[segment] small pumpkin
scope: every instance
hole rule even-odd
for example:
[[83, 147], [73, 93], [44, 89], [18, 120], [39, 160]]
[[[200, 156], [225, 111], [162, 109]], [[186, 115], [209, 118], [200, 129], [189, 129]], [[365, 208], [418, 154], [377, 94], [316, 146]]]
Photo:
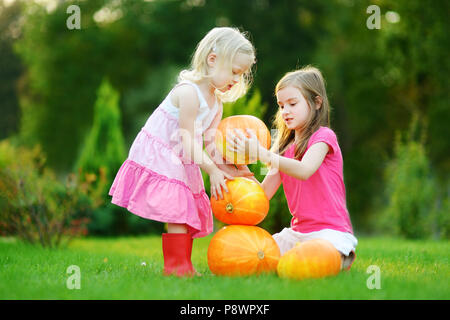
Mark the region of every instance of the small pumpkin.
[[278, 275], [282, 278], [289, 278], [299, 280], [309, 278], [319, 278], [339, 274], [341, 267], [341, 255], [339, 252], [329, 241], [320, 239], [311, 240], [297, 243], [294, 247], [286, 252], [280, 259], [277, 269]]
[[259, 142], [264, 148], [269, 149], [271, 144], [271, 138], [269, 130], [263, 121], [256, 117], [249, 115], [236, 115], [225, 118], [220, 122], [216, 132], [215, 141], [216, 147], [224, 159], [231, 163], [242, 165], [251, 163], [251, 162], [248, 156], [227, 150], [227, 144], [226, 142], [227, 132], [235, 134], [234, 129], [239, 129], [248, 137], [250, 136], [245, 129], [250, 129], [254, 131], [257, 137]]
[[230, 225], [222, 228], [212, 237], [207, 253], [208, 265], [212, 273], [216, 275], [237, 276], [250, 275], [264, 273], [275, 272], [280, 256], [280, 251], [275, 241], [267, 231], [259, 227], [254, 226]]
[[228, 224], [251, 225], [255, 225], [264, 220], [269, 210], [269, 200], [261, 186], [256, 182], [250, 179], [243, 177], [237, 177], [232, 180], [225, 180], [229, 192], [223, 192], [223, 199], [211, 197], [211, 205], [212, 211], [215, 217], [222, 222]]

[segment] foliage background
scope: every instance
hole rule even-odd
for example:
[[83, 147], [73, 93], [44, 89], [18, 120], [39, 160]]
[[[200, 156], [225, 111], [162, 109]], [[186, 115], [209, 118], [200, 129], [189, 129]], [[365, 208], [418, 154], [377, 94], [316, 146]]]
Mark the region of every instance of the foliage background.
[[[344, 158], [344, 171], [348, 206], [356, 233], [397, 232], [385, 227], [383, 220], [399, 216], [394, 196], [401, 193], [406, 207], [412, 205], [422, 191], [426, 193], [421, 211], [425, 218], [408, 222], [402, 236], [422, 236], [448, 237], [449, 169], [449, 58], [448, 15], [450, 4], [444, 0], [316, 0], [259, 0], [249, 1], [189, 0], [151, 1], [135, 0], [45, 1], [1, 0], [0, 8], [0, 139], [8, 139], [13, 146], [31, 148], [40, 144], [48, 167], [61, 179], [80, 168], [82, 153], [84, 163], [97, 164], [89, 168], [99, 177], [99, 163], [105, 163], [108, 172], [116, 172], [139, 129], [175, 83], [177, 72], [187, 67], [197, 42], [214, 26], [235, 26], [248, 32], [257, 50], [254, 84], [247, 97], [228, 108], [235, 113], [253, 114], [263, 119], [269, 128], [277, 107], [273, 93], [275, 84], [284, 73], [308, 64], [315, 65], [323, 71], [332, 108], [332, 127], [338, 136]], [[148, 222], [106, 205], [94, 210], [90, 231], [99, 234], [119, 234], [161, 232], [161, 224]], [[289, 223], [289, 214], [281, 187], [271, 203], [271, 212], [262, 226], [275, 233]], [[112, 132], [108, 143], [117, 148], [116, 158], [89, 150], [100, 142], [92, 135], [102, 124]], [[67, 7], [76, 3], [81, 9], [81, 30], [70, 30], [66, 27]], [[366, 27], [367, 6], [377, 4], [381, 12], [381, 28], [371, 30]], [[396, 136], [409, 130], [413, 122], [423, 133], [419, 141], [412, 136], [404, 144], [416, 143], [416, 148], [401, 147]], [[96, 114], [106, 114], [112, 103], [117, 105], [117, 121], [95, 122]], [[95, 110], [101, 97], [98, 92], [103, 80], [108, 78], [111, 88], [106, 93], [102, 111]], [[406, 157], [397, 150], [412, 151], [411, 157]], [[418, 154], [422, 160], [410, 164]], [[414, 188], [413, 192], [401, 189], [405, 186]], [[416, 223], [430, 229], [426, 233]], [[394, 179], [395, 171], [404, 173]], [[103, 193], [105, 203], [109, 198]]]

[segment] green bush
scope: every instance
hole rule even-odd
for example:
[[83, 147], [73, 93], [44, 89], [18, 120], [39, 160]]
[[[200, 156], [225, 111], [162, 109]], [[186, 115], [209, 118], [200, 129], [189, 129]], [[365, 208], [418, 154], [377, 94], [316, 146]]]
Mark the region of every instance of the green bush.
[[101, 192], [100, 196], [104, 200], [104, 204], [93, 211], [88, 228], [89, 232], [94, 234], [101, 235], [131, 234], [154, 231], [160, 231], [161, 227], [156, 222], [147, 220], [130, 214], [127, 210], [121, 207], [111, 204], [111, 198], [108, 193], [116, 174], [127, 155], [121, 128], [121, 115], [119, 105], [119, 93], [115, 90], [107, 79], [103, 79], [101, 84], [97, 91], [97, 98], [94, 108], [93, 124], [87, 135], [77, 160], [75, 163], [74, 170], [79, 171], [83, 176], [92, 174], [97, 175], [101, 172], [105, 174], [106, 182], [99, 190]]
[[97, 92], [97, 99], [94, 108], [94, 118], [92, 127], [87, 136], [84, 143], [79, 156], [75, 164], [75, 168], [83, 172], [96, 173], [102, 168], [106, 171], [108, 181], [112, 181], [116, 170], [126, 158], [126, 153], [120, 124], [119, 93], [113, 88], [108, 80], [104, 79], [101, 84]]
[[426, 238], [433, 235], [433, 226], [436, 222], [435, 202], [437, 193], [435, 180], [432, 176], [429, 161], [426, 154], [424, 146], [424, 133], [421, 140], [414, 137], [417, 126], [417, 116], [413, 120], [409, 134], [405, 137], [400, 133], [397, 134], [395, 142], [395, 153], [394, 158], [388, 165], [385, 172], [386, 186], [387, 206], [381, 216], [379, 221], [379, 225], [383, 231], [396, 235], [400, 235], [409, 238]]
[[[86, 225], [89, 220], [88, 216], [92, 210], [102, 202], [98, 197], [98, 190], [92, 187], [92, 182], [96, 181], [97, 177], [92, 175], [87, 176], [82, 183], [78, 175], [71, 173], [64, 178], [65, 182], [61, 182], [51, 170], [45, 166], [45, 156], [38, 145], [32, 149], [14, 146], [7, 140], [2, 140], [0, 146], [0, 235], [13, 235], [30, 243], [38, 243], [44, 247], [56, 247], [67, 242], [74, 236], [83, 235], [87, 233]], [[101, 181], [96, 185], [101, 186], [105, 179], [97, 179]]]
[[437, 206], [435, 213], [435, 216], [433, 228], [438, 238], [445, 239], [450, 239], [450, 200], [447, 193], [446, 195], [441, 197], [444, 199], [439, 198]]

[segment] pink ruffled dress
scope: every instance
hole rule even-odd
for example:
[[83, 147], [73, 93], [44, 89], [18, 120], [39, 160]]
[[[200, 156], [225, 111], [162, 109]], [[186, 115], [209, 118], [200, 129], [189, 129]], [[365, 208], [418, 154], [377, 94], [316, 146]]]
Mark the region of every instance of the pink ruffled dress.
[[[119, 169], [108, 194], [112, 196], [112, 203], [125, 208], [132, 213], [144, 218], [167, 223], [187, 224], [189, 232], [193, 238], [203, 237], [213, 232], [213, 220], [210, 201], [205, 191], [200, 167], [184, 156], [178, 122], [179, 114], [179, 109], [172, 104], [170, 98], [171, 91], [164, 100], [151, 115], [135, 139], [129, 151], [128, 157]], [[195, 87], [200, 101], [200, 105], [195, 124], [195, 137], [199, 144], [203, 146], [203, 133], [209, 128], [219, 109], [217, 99], [213, 109], [209, 107], [198, 86], [194, 82], [184, 81], [178, 84], [187, 83]]]

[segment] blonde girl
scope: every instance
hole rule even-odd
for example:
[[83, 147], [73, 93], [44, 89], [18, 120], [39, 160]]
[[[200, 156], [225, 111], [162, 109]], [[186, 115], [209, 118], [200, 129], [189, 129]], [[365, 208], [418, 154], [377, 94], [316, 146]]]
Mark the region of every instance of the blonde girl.
[[[162, 234], [162, 246], [164, 261], [164, 274], [181, 276], [198, 274], [191, 263], [192, 239], [205, 236], [213, 231], [213, 221], [210, 202], [205, 190], [200, 169], [204, 170], [209, 176], [211, 184], [211, 195], [223, 197], [222, 188], [226, 191], [225, 178], [231, 179], [235, 176], [250, 176], [250, 172], [245, 165], [239, 168], [220, 162], [222, 158], [213, 152], [214, 133], [222, 117], [223, 102], [236, 100], [246, 92], [250, 84], [252, 66], [255, 61], [255, 49], [245, 34], [234, 28], [223, 27], [210, 30], [197, 46], [191, 62], [191, 68], [180, 72], [178, 82], [163, 101], [150, 116], [130, 148], [128, 157], [119, 170], [109, 192], [112, 197], [112, 203], [127, 208], [130, 212], [146, 219], [168, 223], [168, 232]], [[210, 153], [203, 151], [203, 141]]]

